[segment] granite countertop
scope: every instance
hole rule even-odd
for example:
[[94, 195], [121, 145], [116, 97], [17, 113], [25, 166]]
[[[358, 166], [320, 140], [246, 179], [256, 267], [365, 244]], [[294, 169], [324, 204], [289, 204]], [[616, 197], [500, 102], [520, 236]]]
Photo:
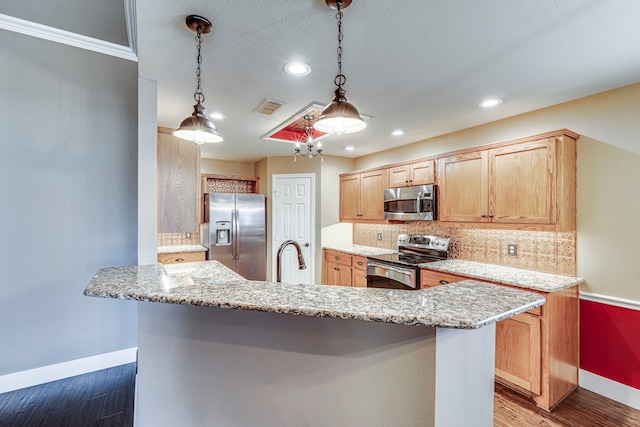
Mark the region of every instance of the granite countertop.
[[364, 256], [373, 256], [387, 254], [397, 253], [399, 251], [388, 249], [371, 247], [353, 244], [349, 244], [345, 245], [324, 246], [323, 249], [333, 250], [348, 253], [353, 255]]
[[199, 252], [204, 252], [209, 250], [204, 246], [198, 244], [196, 245], [178, 245], [158, 246], [158, 254], [180, 253]]
[[545, 304], [545, 298], [537, 294], [470, 280], [428, 289], [412, 291], [320, 285], [305, 285], [246, 280], [216, 261], [163, 265], [159, 264], [104, 268], [98, 271], [84, 291], [87, 296], [259, 311], [319, 317], [328, 317], [357, 320], [463, 329], [476, 329]]
[[421, 264], [420, 267], [441, 272], [466, 276], [472, 278], [482, 280], [486, 280], [498, 283], [544, 292], [557, 292], [570, 287], [583, 283], [584, 279], [577, 277], [566, 276], [539, 272], [515, 268], [454, 259]]

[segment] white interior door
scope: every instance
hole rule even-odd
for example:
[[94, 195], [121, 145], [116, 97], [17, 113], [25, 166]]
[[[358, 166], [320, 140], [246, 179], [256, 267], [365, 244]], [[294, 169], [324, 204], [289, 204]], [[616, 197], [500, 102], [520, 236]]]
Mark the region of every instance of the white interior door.
[[273, 174], [272, 225], [273, 244], [272, 249], [272, 280], [277, 281], [277, 253], [281, 245], [288, 240], [295, 240], [301, 247], [307, 268], [303, 270], [298, 269], [297, 251], [293, 245], [289, 245], [283, 250], [281, 258], [281, 269], [282, 282], [310, 284], [314, 282], [315, 247], [315, 204], [315, 174]]

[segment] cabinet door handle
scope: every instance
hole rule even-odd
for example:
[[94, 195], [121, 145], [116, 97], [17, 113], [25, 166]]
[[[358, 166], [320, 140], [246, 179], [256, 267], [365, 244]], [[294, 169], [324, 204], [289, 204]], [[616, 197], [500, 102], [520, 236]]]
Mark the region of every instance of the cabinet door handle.
[[184, 258], [176, 258], [175, 261], [177, 262], [181, 262], [185, 261]]
[[493, 214], [489, 214], [488, 216], [489, 218], [493, 218], [495, 216]]
[[337, 260], [340, 260], [341, 258], [339, 256], [335, 256], [336, 261]]
[[488, 216], [485, 214], [481, 214], [482, 219], [483, 218], [486, 218]]
[[441, 280], [440, 279], [439, 284], [443, 285], [448, 284], [450, 283], [446, 280]]
[[362, 264], [363, 266], [363, 262], [361, 261], [357, 261], [357, 264], [361, 266]]
[[334, 270], [339, 271], [339, 268], [335, 267], [334, 266]]

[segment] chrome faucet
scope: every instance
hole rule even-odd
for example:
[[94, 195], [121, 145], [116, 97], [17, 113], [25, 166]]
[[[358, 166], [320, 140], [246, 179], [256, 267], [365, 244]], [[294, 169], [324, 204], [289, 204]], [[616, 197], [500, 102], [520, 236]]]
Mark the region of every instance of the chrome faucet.
[[298, 266], [299, 270], [303, 270], [307, 267], [303, 256], [302, 249], [298, 242], [294, 240], [285, 240], [280, 246], [277, 251], [277, 270], [276, 274], [277, 278], [276, 281], [281, 283], [281, 256], [283, 251], [288, 245], [292, 245], [296, 248], [298, 260]]

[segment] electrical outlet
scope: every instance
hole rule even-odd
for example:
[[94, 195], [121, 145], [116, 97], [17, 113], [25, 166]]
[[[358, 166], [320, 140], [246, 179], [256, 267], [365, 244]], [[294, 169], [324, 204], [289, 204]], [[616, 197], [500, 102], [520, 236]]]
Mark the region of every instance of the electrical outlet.
[[382, 239], [382, 233], [377, 233], [377, 240], [381, 241]]
[[185, 235], [185, 237], [188, 238], [186, 239], [191, 238], [191, 234], [190, 232], [186, 232]]
[[511, 256], [516, 256], [517, 254], [517, 245], [512, 243], [508, 244], [508, 255]]

